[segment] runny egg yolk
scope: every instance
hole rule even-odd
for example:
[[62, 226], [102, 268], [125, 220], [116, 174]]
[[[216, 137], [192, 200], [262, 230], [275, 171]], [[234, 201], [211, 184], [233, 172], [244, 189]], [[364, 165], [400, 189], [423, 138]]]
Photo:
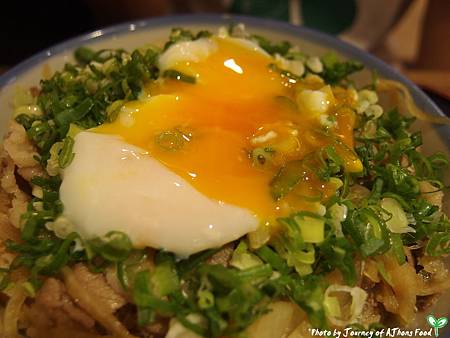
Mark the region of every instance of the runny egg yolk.
[[[327, 144], [328, 140], [311, 131], [322, 128], [319, 118], [313, 118], [306, 113], [294, 110], [290, 103], [295, 101], [296, 83], [268, 65], [274, 61], [269, 55], [230, 39], [212, 38], [218, 48], [206, 58], [197, 62], [178, 62], [171, 68], [183, 73], [195, 76], [196, 83], [192, 84], [167, 78], [152, 84], [146, 90], [147, 98], [127, 103], [122, 109], [117, 119], [112, 123], [103, 125], [93, 130], [100, 133], [120, 135], [126, 142], [147, 150], [152, 156], [189, 182], [199, 191], [211, 198], [251, 210], [262, 220], [268, 220], [299, 208], [308, 209], [308, 203], [294, 198], [287, 199], [290, 204], [288, 208], [281, 202], [274, 200], [270, 193], [270, 183], [282, 164], [291, 159], [301, 158]], [[335, 132], [347, 147], [352, 147], [353, 114], [346, 112], [333, 112], [329, 113], [336, 122]], [[283, 153], [276, 165], [260, 165], [251, 159], [249, 153], [259, 144], [268, 151], [271, 143], [275, 144], [274, 151]], [[301, 194], [327, 196], [334, 192], [333, 187], [311, 176], [306, 178]], [[168, 149], [160, 144], [166, 137], [175, 142], [176, 149]], [[179, 139], [174, 141], [169, 138], [175, 134]]]

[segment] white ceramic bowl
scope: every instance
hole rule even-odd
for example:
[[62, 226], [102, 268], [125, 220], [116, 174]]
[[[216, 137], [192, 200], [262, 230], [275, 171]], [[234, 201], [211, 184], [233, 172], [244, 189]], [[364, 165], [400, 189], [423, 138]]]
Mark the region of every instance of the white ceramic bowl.
[[[250, 32], [262, 35], [274, 41], [287, 40], [298, 46], [308, 54], [321, 55], [332, 50], [344, 57], [359, 60], [369, 69], [376, 69], [381, 77], [390, 78], [401, 82], [409, 88], [418, 105], [425, 111], [437, 115], [444, 115], [437, 106], [416, 86], [380, 60], [360, 50], [330, 36], [309, 29], [275, 21], [238, 16], [198, 15], [189, 15], [158, 18], [127, 23], [99, 30], [64, 42], [39, 53], [15, 67], [0, 77], [0, 141], [3, 136], [12, 113], [12, 99], [17, 86], [25, 88], [38, 85], [41, 78], [46, 75], [62, 68], [64, 63], [73, 61], [72, 51], [76, 48], [85, 44], [94, 49], [111, 48], [123, 48], [130, 50], [148, 43], [161, 44], [165, 42], [172, 27], [181, 27], [193, 30], [207, 29], [215, 32], [221, 26], [239, 22], [244, 23]], [[432, 126], [422, 123], [415, 127], [423, 130], [425, 152], [441, 151], [450, 156], [450, 128], [443, 126]], [[433, 310], [436, 316], [448, 316], [450, 311], [450, 297], [446, 295]], [[370, 78], [370, 71], [366, 70], [358, 76], [357, 81], [368, 82]], [[423, 321], [425, 314], [418, 316], [418, 324]], [[447, 331], [450, 338], [450, 330], [443, 329], [441, 336]], [[449, 198], [445, 203], [448, 214]]]

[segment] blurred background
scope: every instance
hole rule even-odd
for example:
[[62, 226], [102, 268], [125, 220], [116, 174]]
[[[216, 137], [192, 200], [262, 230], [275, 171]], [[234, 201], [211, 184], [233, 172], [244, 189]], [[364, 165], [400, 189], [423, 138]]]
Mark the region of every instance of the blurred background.
[[434, 99], [444, 106], [444, 110], [449, 111], [450, 89], [450, 0], [43, 0], [39, 1], [9, 1], [3, 4], [0, 13], [0, 36], [2, 43], [0, 58], [0, 74], [36, 52], [68, 38], [102, 27], [125, 21], [176, 14], [197, 13], [226, 13], [250, 15], [285, 21], [313, 28], [332, 34], [380, 57], [398, 69], [433, 95]]

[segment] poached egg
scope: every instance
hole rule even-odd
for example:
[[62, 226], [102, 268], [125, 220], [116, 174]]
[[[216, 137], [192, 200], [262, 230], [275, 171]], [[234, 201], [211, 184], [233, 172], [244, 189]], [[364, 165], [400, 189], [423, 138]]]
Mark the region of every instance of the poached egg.
[[[160, 79], [148, 85], [139, 99], [123, 105], [116, 121], [76, 134], [74, 148], [75, 158], [64, 172], [60, 193], [64, 208], [64, 216], [73, 222], [76, 230], [85, 238], [101, 236], [112, 230], [122, 231], [128, 235], [136, 247], [150, 247], [167, 250], [181, 256], [186, 256], [205, 249], [218, 247], [257, 229], [258, 225], [270, 222], [295, 210], [316, 210], [318, 203], [297, 196], [319, 195], [326, 199], [337, 188], [312, 176], [306, 176], [295, 195], [281, 201], [274, 201], [269, 192], [270, 182], [278, 170], [276, 166], [259, 167], [252, 162], [250, 152], [257, 146], [263, 149], [273, 149], [275, 163], [282, 164], [293, 158], [300, 158], [326, 145], [328, 141], [312, 131], [320, 126], [319, 114], [330, 114], [335, 122], [334, 131], [347, 147], [352, 147], [353, 112], [334, 112], [336, 101], [330, 88], [317, 81], [298, 83], [269, 66], [274, 60], [251, 41], [241, 39], [212, 37], [173, 45], [159, 57], [160, 70], [171, 69], [196, 78], [195, 84], [169, 79]], [[295, 101], [295, 97], [301, 98], [296, 111], [284, 101]]]

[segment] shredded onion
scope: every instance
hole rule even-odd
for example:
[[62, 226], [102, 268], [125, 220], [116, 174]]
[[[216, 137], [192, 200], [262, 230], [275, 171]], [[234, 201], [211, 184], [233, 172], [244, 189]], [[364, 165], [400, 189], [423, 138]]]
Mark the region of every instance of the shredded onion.
[[450, 288], [450, 277], [449, 277], [442, 281], [436, 281], [426, 282], [420, 278], [418, 284], [419, 285], [417, 295], [422, 296], [426, 296], [440, 293]]
[[70, 296], [75, 299], [82, 308], [116, 337], [121, 338], [131, 338], [135, 337], [129, 332], [113, 314], [108, 306], [99, 299], [93, 295], [80, 283], [72, 269], [66, 266], [62, 270], [62, 272], [67, 290]]
[[399, 305], [397, 299], [394, 294], [392, 289], [388, 283], [383, 281], [376, 297], [376, 300], [381, 303], [382, 303], [386, 311], [393, 313], [398, 313]]
[[3, 317], [3, 323], [4, 331], [3, 333], [5, 338], [18, 338], [22, 337], [18, 333], [18, 323], [22, 308], [23, 305], [27, 297], [25, 291], [20, 284], [16, 284], [16, 287], [12, 290], [10, 298], [6, 306], [5, 311]]
[[401, 83], [397, 81], [384, 79], [380, 79], [377, 84], [377, 91], [391, 91], [395, 90], [400, 92], [404, 98], [406, 107], [409, 113], [418, 119], [432, 123], [439, 124], [444, 124], [450, 126], [450, 119], [446, 117], [442, 116], [437, 116], [424, 112], [418, 108], [413, 99], [408, 89]]
[[270, 312], [257, 319], [254, 323], [247, 328], [246, 335], [250, 338], [262, 338], [285, 337], [289, 334], [303, 321], [307, 320], [306, 315], [296, 304], [285, 301], [276, 301], [269, 305]]
[[[435, 257], [424, 256], [419, 259], [419, 264], [423, 266], [425, 274], [420, 273], [417, 275], [418, 281], [418, 295], [423, 296], [430, 295], [442, 292], [450, 288], [450, 277], [448, 271], [444, 262], [442, 259]], [[429, 276], [426, 275], [427, 272]]]
[[65, 337], [88, 338], [116, 338], [116, 336], [108, 335], [103, 335], [87, 332], [83, 332], [72, 327], [59, 326], [54, 328], [48, 328], [44, 330], [36, 330], [33, 328], [28, 330], [27, 334], [32, 338], [57, 338]]
[[408, 264], [404, 264], [400, 265], [395, 258], [389, 255], [382, 255], [380, 258], [384, 265], [386, 272], [390, 277], [389, 283], [394, 293], [399, 306], [398, 307], [398, 311], [396, 312], [405, 323], [409, 323], [414, 320], [416, 301], [416, 296], [418, 293], [417, 276], [414, 267]]
[[312, 335], [312, 328], [308, 321], [307, 320], [303, 320], [301, 324], [297, 326], [297, 328], [286, 338], [309, 338], [316, 337]]
[[362, 268], [363, 274], [363, 275], [370, 279], [371, 281], [375, 283], [379, 283], [380, 281], [378, 269], [377, 265], [375, 261], [371, 259], [368, 259], [364, 261], [363, 260], [364, 266], [363, 270]]

